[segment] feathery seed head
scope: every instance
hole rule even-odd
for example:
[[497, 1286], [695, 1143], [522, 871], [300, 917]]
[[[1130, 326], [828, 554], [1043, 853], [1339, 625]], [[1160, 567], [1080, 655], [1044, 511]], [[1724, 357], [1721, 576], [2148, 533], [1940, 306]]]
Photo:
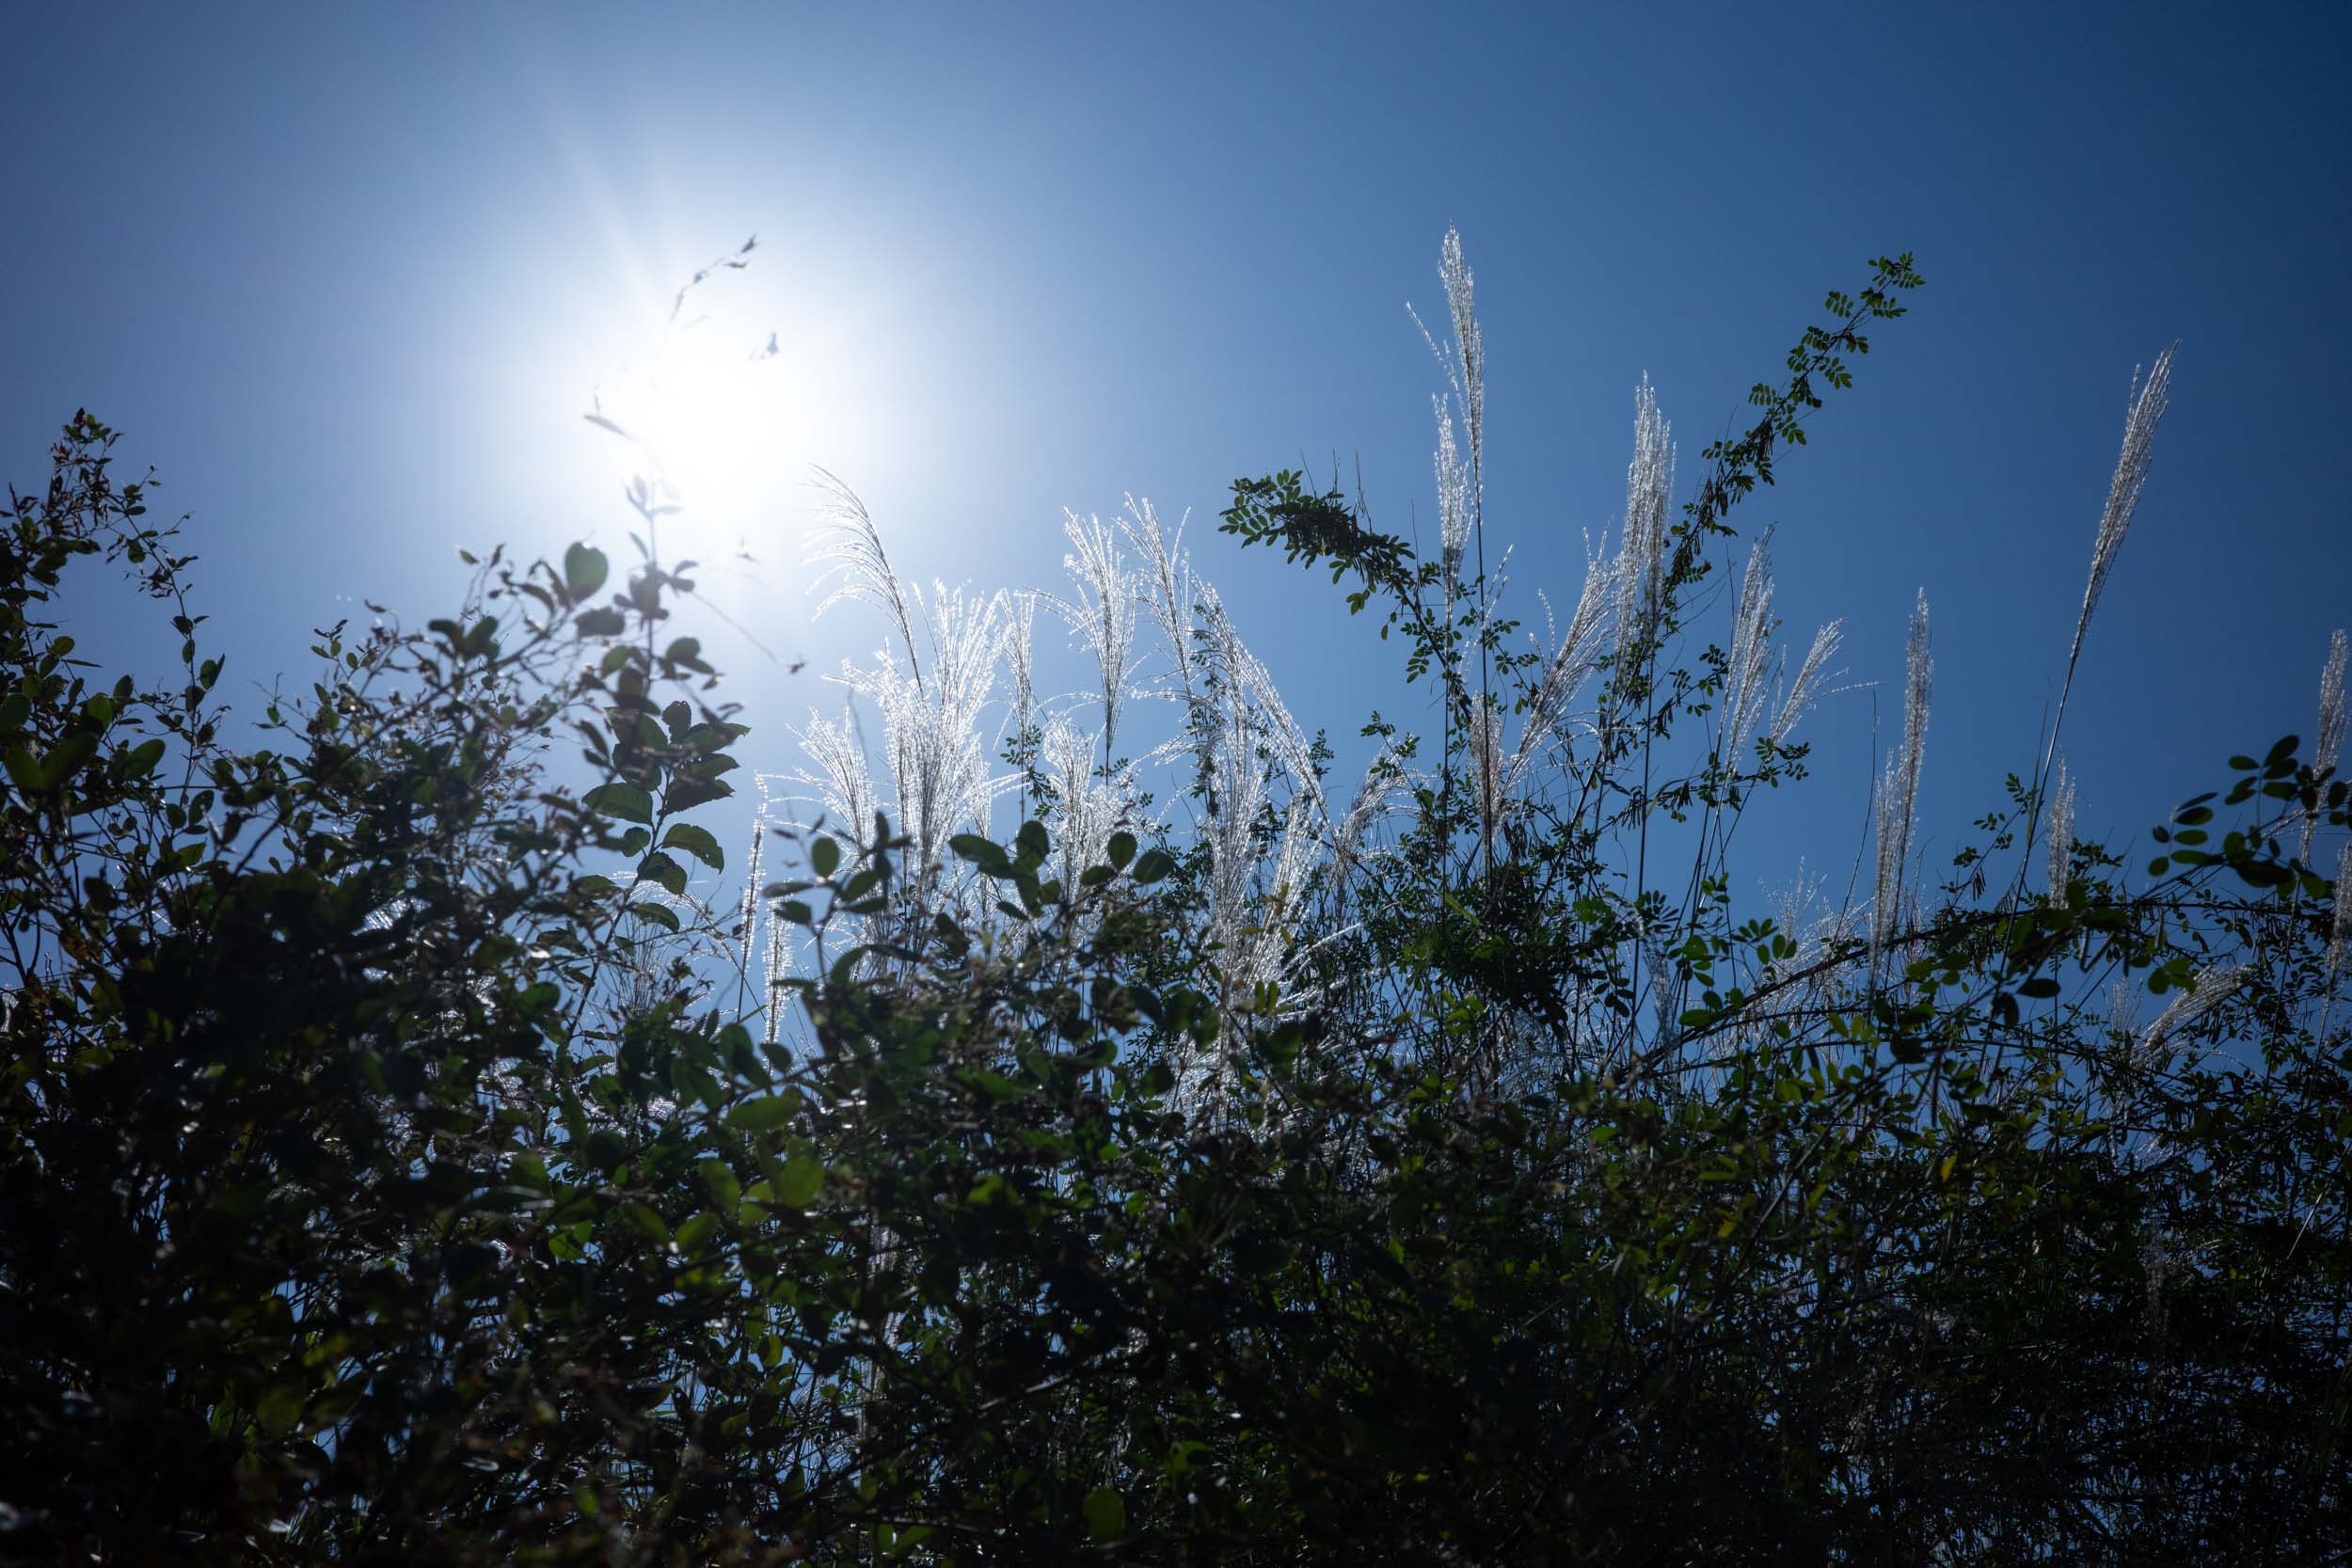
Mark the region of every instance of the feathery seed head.
[[1903, 918], [1909, 863], [1916, 820], [1916, 803], [1932, 679], [1929, 605], [1921, 589], [1908, 630], [1903, 737], [1880, 784], [1877, 872], [1874, 895], [1871, 962], [1873, 967]]
[[818, 569], [811, 580], [809, 592], [826, 594], [812, 614], [812, 620], [844, 600], [864, 603], [883, 612], [911, 657], [914, 648], [913, 596], [889, 565], [877, 527], [857, 494], [830, 471], [817, 468], [814, 482], [820, 494], [820, 512], [827, 519], [811, 536], [804, 564]]
[[1115, 531], [1094, 516], [1083, 519], [1065, 512], [1065, 531], [1073, 547], [1063, 565], [1079, 592], [1072, 623], [1095, 658], [1100, 675], [1105, 748], [1114, 743], [1120, 709], [1127, 694], [1127, 673], [1137, 624], [1136, 583], [1125, 565]]
[[1723, 717], [1719, 750], [1725, 762], [1733, 767], [1760, 721], [1766, 697], [1773, 583], [1769, 568], [1769, 531], [1753, 545], [1734, 614], [1734, 630], [1722, 701]]
[[1668, 538], [1668, 516], [1674, 482], [1675, 453], [1670, 426], [1661, 416], [1651, 385], [1645, 374], [1636, 390], [1635, 451], [1629, 467], [1627, 499], [1619, 551], [1616, 636], [1619, 652], [1654, 635], [1662, 605]]
[[1083, 732], [1059, 714], [1047, 718], [1040, 741], [1040, 769], [1053, 788], [1057, 818], [1056, 847], [1065, 887], [1075, 891], [1080, 874], [1102, 859], [1111, 834], [1121, 827], [1131, 814], [1132, 768], [1121, 768], [1117, 778], [1104, 778], [1096, 762], [1102, 736]]
[[[2347, 633], [2340, 628], [2331, 635], [2328, 655], [2322, 671], [2316, 731], [2311, 765], [2315, 770], [2328, 771], [2337, 768], [2344, 743], [2346, 724], [2344, 688], [2347, 658]], [[2297, 809], [2302, 820], [2298, 858], [2308, 863], [2320, 823], [2319, 814]]]
[[1207, 790], [1212, 778], [1216, 717], [1202, 683], [1196, 645], [1195, 608], [1202, 593], [1214, 595], [1204, 583], [1197, 592], [1187, 556], [1178, 547], [1183, 523], [1172, 539], [1165, 533], [1148, 499], [1140, 503], [1131, 502], [1120, 527], [1144, 561], [1143, 580], [1144, 600], [1160, 634], [1169, 667], [1156, 689], [1182, 705], [1194, 759], [1196, 789]]
[[761, 906], [761, 893], [765, 841], [768, 833], [768, 779], [763, 774], [757, 782], [762, 801], [755, 817], [751, 847], [747, 854], [744, 885], [739, 903], [740, 946], [739, 959], [744, 974], [749, 975]]
[[1440, 276], [1446, 293], [1461, 381], [1466, 426], [1470, 436], [1473, 477], [1477, 469], [1479, 435], [1483, 420], [1483, 391], [1484, 361], [1483, 334], [1475, 316], [1473, 276], [1468, 265], [1458, 230], [1450, 224], [1441, 251]]
[[763, 989], [764, 1043], [771, 1047], [778, 1043], [782, 1013], [785, 1002], [788, 955], [787, 927], [785, 922], [771, 918], [769, 923], [763, 967]]
[[980, 732], [981, 716], [993, 693], [998, 660], [1003, 657], [1005, 600], [1002, 594], [974, 600], [937, 583], [925, 618], [930, 662], [929, 675], [913, 664], [902, 670], [887, 647], [874, 669], [845, 665], [841, 682], [873, 701], [882, 714], [884, 751], [896, 789], [900, 826], [913, 841], [914, 868], [930, 871], [942, 865], [946, 840], [968, 825], [984, 829], [989, 803], [1017, 780], [991, 777]]
[[1449, 602], [1458, 587], [1460, 566], [1470, 531], [1470, 477], [1460, 457], [1450, 403], [1443, 395], [1434, 398], [1438, 443], [1434, 461], [1439, 511], [1441, 556]]
[[826, 819], [861, 841], [870, 832], [881, 803], [851, 710], [846, 705], [838, 722], [813, 714], [807, 727], [793, 732], [808, 766], [788, 778], [814, 788], [814, 799]]
[[1406, 784], [1406, 776], [1393, 748], [1384, 745], [1368, 768], [1358, 791], [1333, 834], [1331, 853], [1336, 883], [1342, 890], [1359, 859], [1371, 829]]
[[2145, 1032], [2138, 1045], [2141, 1055], [2153, 1052], [2162, 1041], [2201, 1020], [2246, 984], [2251, 975], [2250, 965], [2239, 964], [2201, 969], [2193, 976], [2189, 989], [2177, 997]]
[[2153, 441], [2167, 408], [2174, 356], [2177, 343], [2161, 353], [2142, 382], [2135, 371], [2135, 391], [2129, 406], [2123, 441], [2094, 544], [2092, 560], [2069, 658], [2069, 669], [2078, 657], [2090, 621], [2135, 514], [2153, 457]]
[[1527, 713], [1517, 746], [1503, 770], [1503, 789], [1516, 792], [1530, 772], [1534, 759], [1560, 737], [1568, 708], [1596, 667], [1602, 651], [1616, 580], [1606, 556], [1606, 543], [1596, 550], [1588, 541], [1584, 584], [1565, 632], [1558, 633], [1541, 676], [1527, 703]]
[[1038, 596], [1033, 591], [1023, 591], [1009, 597], [1005, 632], [1005, 661], [1012, 690], [1016, 727], [1023, 727], [1037, 705], [1034, 678], [1034, 624]]
[[1466, 454], [1466, 480], [1462, 488], [1464, 535], [1475, 531], [1483, 512], [1484, 337], [1475, 316], [1473, 277], [1467, 264], [1457, 230], [1450, 226], [1442, 247], [1439, 275], [1446, 295], [1454, 341], [1442, 347], [1408, 302], [1406, 310], [1446, 374], [1448, 383], [1459, 402]]
[[2340, 854], [2334, 888], [2332, 930], [2327, 956], [2327, 965], [2331, 981], [2341, 973], [2348, 946], [2352, 948], [2352, 843], [2346, 843]]
[[1775, 744], [1785, 743], [1798, 722], [1817, 703], [1824, 684], [1836, 674], [1826, 667], [1841, 644], [1844, 621], [1839, 618], [1819, 628], [1805, 657], [1787, 689], [1768, 734]]
[[2348, 654], [2352, 654], [2345, 630], [2339, 628], [2331, 634], [2328, 656], [2322, 672], [2315, 749], [2312, 759], [2314, 768], [2332, 768], [2338, 765], [2345, 737], [2347, 719], [2344, 697], [2344, 685]]
[[2075, 801], [2075, 784], [2061, 756], [2058, 763], [2047, 807], [2046, 849], [2046, 886], [2052, 903], [2064, 903], [2070, 884]]

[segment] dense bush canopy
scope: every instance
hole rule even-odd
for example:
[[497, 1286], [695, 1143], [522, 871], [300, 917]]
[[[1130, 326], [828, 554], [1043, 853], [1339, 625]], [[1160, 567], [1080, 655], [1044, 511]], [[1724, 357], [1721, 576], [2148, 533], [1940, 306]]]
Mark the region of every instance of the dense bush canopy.
[[[0, 1550], [11, 1560], [1015, 1563], [2326, 1560], [2347, 1553], [2347, 878], [2318, 863], [2347, 828], [2340, 717], [2201, 777], [2147, 867], [2077, 840], [2056, 768], [2030, 768], [1939, 884], [1907, 847], [1928, 695], [1923, 604], [1870, 906], [1819, 923], [1735, 912], [1724, 864], [1743, 800], [1804, 773], [1793, 728], [1814, 661], [1768, 703], [1769, 579], [1755, 555], [1722, 646], [1693, 633], [1711, 548], [1917, 277], [1898, 258], [1807, 334], [1677, 512], [1662, 425], [1645, 403], [1622, 547], [1567, 629], [1528, 653], [1478, 572], [1483, 353], [1457, 245], [1448, 242], [1451, 374], [1435, 560], [1292, 473], [1237, 483], [1227, 530], [1329, 575], [1438, 698], [1434, 739], [1389, 727], [1357, 803], [1323, 804], [1326, 752], [1287, 737], [1217, 612], [1168, 596], [1172, 641], [1200, 649], [1172, 750], [1193, 828], [1147, 810], [1117, 745], [1116, 573], [1076, 607], [1106, 668], [1102, 727], [1077, 749], [1021, 714], [1005, 786], [962, 784], [963, 751], [893, 746], [895, 800], [836, 783], [829, 822], [766, 832], [739, 910], [703, 904], [743, 727], [697, 641], [669, 625], [693, 593], [691, 562], [485, 560], [449, 619], [322, 631], [308, 692], [227, 716], [176, 536], [112, 470], [113, 432], [77, 415], [0, 538], [0, 901], [8, 972], [0, 1075]], [[111, 679], [55, 623], [71, 578], [120, 569], [184, 641], [170, 680]], [[890, 609], [906, 641], [898, 715], [944, 711], [918, 624], [858, 509], [847, 593]]]

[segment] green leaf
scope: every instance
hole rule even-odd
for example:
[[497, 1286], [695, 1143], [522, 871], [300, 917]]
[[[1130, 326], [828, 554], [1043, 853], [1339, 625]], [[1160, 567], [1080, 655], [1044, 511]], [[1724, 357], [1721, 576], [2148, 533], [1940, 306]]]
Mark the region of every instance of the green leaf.
[[265, 1433], [274, 1437], [285, 1436], [299, 1423], [307, 1405], [306, 1390], [297, 1384], [278, 1384], [271, 1386], [262, 1395], [255, 1411], [258, 1423]]
[[723, 1223], [720, 1215], [705, 1209], [696, 1212], [680, 1225], [673, 1242], [680, 1255], [691, 1256], [698, 1255], [709, 1241], [720, 1231]]
[[0, 765], [4, 765], [10, 779], [20, 790], [29, 794], [38, 792], [41, 788], [40, 768], [27, 748], [19, 745], [8, 747], [0, 755]]
[[812, 867], [819, 878], [831, 878], [841, 862], [841, 850], [839, 845], [830, 836], [818, 835], [810, 844], [810, 860]]
[[1112, 834], [1107, 843], [1105, 853], [1108, 863], [1115, 868], [1124, 869], [1137, 852], [1137, 842], [1134, 834], [1122, 830]]
[[781, 1096], [770, 1096], [742, 1101], [728, 1114], [727, 1126], [739, 1132], [774, 1131], [788, 1126], [797, 1113], [797, 1105], [791, 1098]]
[[617, 1217], [658, 1245], [667, 1245], [672, 1239], [670, 1230], [658, 1212], [642, 1202], [627, 1201], [618, 1205], [614, 1212]]
[[663, 847], [683, 849], [713, 869], [723, 869], [723, 854], [716, 839], [707, 830], [696, 825], [680, 823], [669, 827], [661, 841]]
[[650, 824], [653, 816], [653, 804], [651, 795], [642, 786], [624, 781], [613, 781], [591, 789], [583, 799], [583, 803], [599, 815], [642, 824]]
[[967, 833], [952, 835], [949, 844], [950, 850], [960, 858], [987, 869], [992, 866], [1009, 863], [1010, 858], [1002, 847], [979, 835]]
[[1122, 1497], [1117, 1490], [1105, 1486], [1095, 1488], [1087, 1495], [1083, 1503], [1083, 1511], [1091, 1537], [1099, 1543], [1112, 1542], [1122, 1536], [1126, 1528], [1126, 1512]]
[[143, 777], [157, 766], [165, 754], [166, 743], [162, 737], [153, 737], [128, 752], [124, 759], [124, 775], [126, 779], [134, 780]]
[[62, 784], [94, 754], [98, 737], [88, 731], [77, 731], [65, 736], [44, 755], [38, 766], [38, 783], [32, 787], [41, 790], [55, 789]]
[[739, 1202], [742, 1191], [739, 1180], [725, 1162], [714, 1157], [701, 1161], [697, 1168], [707, 1189], [721, 1211], [732, 1213]]
[[609, 561], [603, 552], [580, 543], [575, 543], [566, 549], [564, 565], [566, 589], [576, 602], [596, 593], [609, 578]]
[[648, 901], [628, 905], [628, 912], [652, 924], [658, 925], [674, 933], [681, 929], [677, 915], [666, 906]]
[[662, 851], [656, 851], [644, 857], [637, 868], [639, 878], [662, 887], [675, 895], [683, 896], [687, 886], [686, 872], [673, 858]]
[[1163, 879], [1174, 871], [1176, 863], [1173, 857], [1165, 850], [1155, 847], [1145, 851], [1136, 862], [1132, 874], [1133, 879], [1138, 885], [1150, 885]]
[[1021, 1097], [1028, 1091], [1025, 1086], [1003, 1073], [988, 1069], [977, 1069], [971, 1073], [970, 1078], [973, 1083], [997, 1101], [1008, 1101]]
[[670, 813], [681, 813], [708, 802], [729, 797], [734, 793], [733, 785], [723, 780], [683, 777], [675, 780], [664, 793], [664, 805]]
[[790, 1159], [774, 1183], [777, 1203], [788, 1208], [804, 1209], [815, 1199], [821, 1188], [825, 1178], [825, 1167], [812, 1156], [802, 1154]]

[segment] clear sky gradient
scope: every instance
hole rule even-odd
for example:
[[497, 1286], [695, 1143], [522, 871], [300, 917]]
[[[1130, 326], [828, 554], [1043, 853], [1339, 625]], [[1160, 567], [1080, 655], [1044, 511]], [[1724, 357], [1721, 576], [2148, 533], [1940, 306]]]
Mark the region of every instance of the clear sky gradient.
[[[2149, 492], [2093, 630], [2068, 727], [2088, 834], [2135, 832], [2237, 751], [2307, 734], [2328, 631], [2352, 620], [2352, 531], [2343, 473], [2352, 422], [2352, 8], [2131, 7], [38, 7], [11, 18], [0, 117], [0, 365], [7, 477], [37, 483], [45, 436], [79, 404], [119, 427], [190, 524], [232, 692], [305, 664], [306, 630], [377, 599], [420, 621], [454, 601], [459, 544], [547, 552], [580, 535], [626, 549], [616, 452], [579, 414], [652, 350], [670, 293], [700, 261], [758, 232], [757, 266], [711, 293], [718, 330], [779, 335], [734, 487], [665, 540], [718, 562], [710, 591], [803, 674], [714, 632], [765, 767], [779, 766], [828, 669], [880, 640], [870, 620], [807, 621], [800, 471], [821, 461], [864, 493], [904, 570], [993, 588], [1057, 578], [1060, 508], [1113, 513], [1129, 491], [1195, 518], [1188, 540], [1303, 721], [1348, 736], [1375, 703], [1410, 722], [1383, 650], [1323, 584], [1214, 534], [1231, 480], [1281, 466], [1359, 466], [1378, 523], [1433, 527], [1431, 362], [1403, 307], [1442, 313], [1434, 263], [1449, 221], [1469, 245], [1490, 349], [1488, 519], [1520, 592], [1573, 598], [1582, 532], [1614, 527], [1638, 376], [1648, 372], [1683, 444], [1685, 483], [1833, 286], [1858, 287], [1873, 254], [1910, 247], [1930, 282], [1737, 525], [1778, 524], [1779, 607], [1793, 640], [1843, 614], [1850, 679], [1897, 683], [1913, 591], [1934, 601], [1938, 674], [1922, 818], [1947, 847], [2023, 767], [2058, 683], [2136, 363], [2184, 343]], [[1841, 864], [1852, 854], [1870, 757], [1871, 691], [1838, 698], [1813, 729], [1822, 777], [1761, 820], [1773, 846]]]

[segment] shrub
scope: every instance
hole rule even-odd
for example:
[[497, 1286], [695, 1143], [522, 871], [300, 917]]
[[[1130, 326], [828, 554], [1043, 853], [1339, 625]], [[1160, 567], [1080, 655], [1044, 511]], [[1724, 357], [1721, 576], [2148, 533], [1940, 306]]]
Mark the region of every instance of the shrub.
[[[1796, 728], [1836, 654], [1831, 626], [1788, 669], [1774, 648], [1769, 554], [1753, 546], [1715, 641], [1692, 608], [1732, 516], [1919, 280], [1903, 257], [1829, 307], [1677, 511], [1670, 434], [1644, 388], [1621, 540], [1597, 556], [1567, 623], [1530, 648], [1483, 559], [1484, 353], [1467, 262], [1450, 235], [1434, 561], [1295, 473], [1237, 483], [1225, 528], [1330, 576], [1439, 697], [1435, 738], [1391, 727], [1350, 798], [1148, 504], [1110, 526], [1073, 517], [1070, 595], [917, 594], [845, 487], [826, 555], [898, 641], [848, 684], [881, 714], [879, 777], [845, 719], [803, 731], [819, 824], [794, 826], [768, 793], [740, 904], [719, 913], [695, 894], [742, 729], [698, 642], [664, 631], [692, 576], [652, 553], [659, 486], [634, 490], [647, 545], [621, 584], [594, 549], [523, 568], [490, 555], [450, 619], [321, 633], [312, 689], [232, 731], [184, 591], [190, 561], [111, 468], [112, 431], [77, 416], [0, 544], [0, 839], [12, 969], [0, 1068], [0, 1551], [28, 1560], [647, 1562], [1990, 1560], [2341, 1554], [2345, 1473], [2345, 875], [2314, 868], [2346, 827], [2339, 637], [2313, 753], [2280, 740], [2177, 811], [2146, 869], [2076, 836], [2055, 741], [1940, 884], [1923, 877], [1911, 826], [1931, 690], [1921, 602], [1868, 904], [1819, 919], [1734, 911], [1724, 860], [1745, 802], [1804, 771]], [[101, 685], [45, 620], [70, 571], [126, 567], [184, 640], [174, 680]], [[2147, 468], [2170, 359], [2135, 404], [2074, 649]], [[1026, 639], [1039, 609], [1069, 619], [1103, 678], [1080, 705], [1039, 700]], [[1153, 694], [1178, 721], [1149, 748], [1129, 708]]]

